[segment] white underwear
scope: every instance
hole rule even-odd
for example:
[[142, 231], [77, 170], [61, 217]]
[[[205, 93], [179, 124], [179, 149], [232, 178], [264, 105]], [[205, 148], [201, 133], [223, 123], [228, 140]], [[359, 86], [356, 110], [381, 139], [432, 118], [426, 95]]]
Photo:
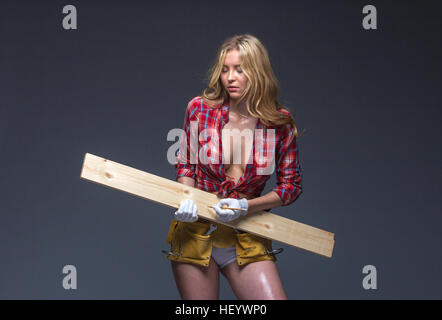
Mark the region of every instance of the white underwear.
[[220, 248], [213, 246], [212, 247], [212, 256], [215, 261], [218, 265], [220, 269], [224, 268], [227, 265], [235, 261], [236, 261], [236, 247], [234, 246], [226, 248]]

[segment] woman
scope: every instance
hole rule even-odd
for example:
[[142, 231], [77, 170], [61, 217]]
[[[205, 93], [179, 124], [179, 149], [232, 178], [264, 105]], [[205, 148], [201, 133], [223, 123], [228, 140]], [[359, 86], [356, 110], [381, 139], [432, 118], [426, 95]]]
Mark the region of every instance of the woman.
[[[297, 129], [289, 111], [277, 102], [278, 87], [265, 47], [256, 37], [247, 34], [235, 36], [226, 40], [219, 49], [215, 63], [209, 72], [209, 88], [189, 102], [184, 123], [184, 129], [187, 136], [182, 137], [176, 166], [178, 182], [216, 194], [222, 200], [213, 207], [220, 222], [230, 222], [244, 215], [252, 215], [257, 212], [293, 203], [302, 192], [301, 169], [296, 141]], [[238, 299], [287, 299], [275, 263], [275, 253], [270, 240], [202, 219], [198, 219], [196, 203], [190, 199], [185, 199], [175, 213], [169, 230], [167, 242], [172, 245], [167, 257], [171, 263], [178, 290], [183, 299], [218, 299], [220, 272], [226, 277]], [[270, 177], [272, 164], [276, 170], [277, 186], [270, 192], [261, 196], [266, 182]], [[236, 132], [253, 132], [244, 135], [245, 144], [224, 132]], [[197, 127], [198, 149], [191, 145], [191, 136]], [[266, 130], [267, 134], [255, 136], [256, 129]], [[202, 136], [198, 133], [208, 129], [211, 134], [208, 138], [207, 131]], [[259, 137], [265, 142], [257, 147]], [[225, 204], [234, 210], [222, 209]], [[268, 133], [273, 129], [274, 136]], [[203, 148], [203, 159], [200, 155]]]

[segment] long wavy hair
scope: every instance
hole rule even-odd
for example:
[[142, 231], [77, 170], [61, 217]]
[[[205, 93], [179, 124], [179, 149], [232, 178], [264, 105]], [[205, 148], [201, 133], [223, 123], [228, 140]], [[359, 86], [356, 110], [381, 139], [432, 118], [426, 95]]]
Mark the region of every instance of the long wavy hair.
[[[283, 125], [290, 124], [293, 129], [294, 136], [297, 137], [298, 133], [294, 119], [292, 118], [288, 109], [280, 104], [277, 100], [279, 89], [278, 83], [271, 66], [269, 56], [266, 49], [259, 39], [249, 34], [236, 35], [225, 40], [218, 50], [215, 61], [212, 66], [208, 71], [208, 88], [204, 89], [201, 95], [211, 107], [220, 107], [223, 102], [229, 98], [229, 94], [223, 87], [220, 76], [226, 55], [230, 50], [239, 50], [241, 61], [241, 68], [248, 80], [247, 86], [239, 101], [246, 99], [246, 106], [248, 111], [253, 117], [258, 118], [266, 125]], [[279, 112], [280, 109], [285, 109], [288, 113]]]

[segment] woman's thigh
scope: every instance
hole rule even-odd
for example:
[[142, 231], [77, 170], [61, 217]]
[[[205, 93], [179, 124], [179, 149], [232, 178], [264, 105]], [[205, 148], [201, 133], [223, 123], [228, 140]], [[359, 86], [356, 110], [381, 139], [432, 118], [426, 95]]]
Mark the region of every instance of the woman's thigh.
[[236, 264], [238, 263], [231, 263], [222, 269], [221, 271], [228, 280], [237, 298], [243, 300], [264, 300], [268, 299], [283, 300], [287, 299], [276, 265], [273, 261], [260, 261], [258, 262], [254, 262], [241, 267]]
[[171, 264], [177, 287], [182, 299], [187, 300], [203, 300], [218, 299], [219, 295], [219, 272], [218, 267], [211, 258], [208, 268], [187, 263], [171, 261]]

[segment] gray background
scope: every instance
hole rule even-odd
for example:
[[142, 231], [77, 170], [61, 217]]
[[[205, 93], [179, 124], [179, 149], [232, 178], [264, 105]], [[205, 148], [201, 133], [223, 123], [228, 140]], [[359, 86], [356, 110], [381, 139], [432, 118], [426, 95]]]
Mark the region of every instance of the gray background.
[[[441, 12], [435, 2], [375, 1], [161, 1], [156, 3], [135, 1], [1, 1], [0, 9], [0, 299], [179, 299], [169, 263], [159, 250], [168, 248], [165, 239], [173, 209], [79, 179], [82, 162], [86, 151], [173, 180], [175, 176], [174, 167], [167, 162], [166, 151], [173, 144], [165, 139], [169, 130], [182, 127], [186, 103], [205, 87], [205, 75], [221, 42], [231, 35], [248, 32], [260, 38], [267, 47], [281, 90], [281, 102], [294, 111], [299, 129], [307, 131], [299, 141], [304, 177], [304, 193], [292, 206], [275, 208], [273, 212], [334, 233], [336, 242], [332, 259], [276, 243], [287, 250], [279, 256], [278, 265], [289, 299], [442, 299], [441, 210], [441, 41]], [[78, 9], [78, 30], [68, 32], [62, 28], [62, 7], [69, 3]], [[378, 31], [367, 31], [362, 28], [362, 6], [374, 4], [378, 11]], [[78, 290], [65, 290], [62, 286], [62, 267], [69, 264], [76, 265], [78, 274]], [[362, 268], [369, 263], [377, 268], [377, 290], [364, 290]], [[222, 278], [220, 299], [235, 299], [226, 280]], [[265, 190], [272, 190], [276, 181], [272, 177]]]

